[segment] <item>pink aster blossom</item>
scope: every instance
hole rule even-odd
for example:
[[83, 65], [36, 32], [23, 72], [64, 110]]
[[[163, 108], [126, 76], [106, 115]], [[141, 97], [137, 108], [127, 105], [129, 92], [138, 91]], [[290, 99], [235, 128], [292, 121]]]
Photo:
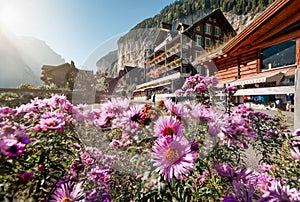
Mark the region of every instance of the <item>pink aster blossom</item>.
[[34, 174], [34, 172], [21, 172], [19, 177], [20, 177], [21, 182], [26, 183], [30, 182], [33, 178]]
[[174, 177], [179, 180], [180, 180], [189, 173], [189, 171], [193, 170], [195, 165], [195, 158], [194, 153], [190, 151], [190, 146], [187, 141], [183, 136], [181, 139], [175, 140], [169, 137], [161, 137], [156, 140], [154, 145], [152, 148], [153, 151], [154, 165], [156, 167], [156, 171], [160, 173], [164, 178], [166, 180], [170, 181]]
[[181, 89], [179, 89], [175, 91], [175, 95], [178, 97], [183, 95], [184, 93], [185, 92]]
[[54, 202], [71, 201], [79, 201], [84, 198], [84, 193], [81, 187], [82, 183], [78, 183], [73, 186], [72, 186], [70, 182], [66, 182], [57, 188], [51, 197], [51, 198], [50, 202]]
[[110, 123], [111, 119], [115, 116], [115, 113], [111, 111], [105, 111], [101, 113], [100, 114], [94, 121], [95, 126], [98, 127], [102, 128], [103, 127], [108, 127], [112, 124]]
[[155, 122], [154, 131], [154, 136], [157, 137], [162, 137], [167, 136], [172, 137], [174, 138], [183, 136], [183, 127], [181, 123], [174, 117], [170, 116], [164, 116], [166, 117], [161, 117]]
[[111, 102], [115, 109], [116, 109], [121, 113], [125, 110], [127, 110], [129, 108], [130, 104], [130, 99], [126, 98], [123, 98], [119, 97], [117, 98], [111, 98]]
[[8, 118], [12, 116], [16, 113], [16, 110], [8, 107], [0, 107], [0, 119]]
[[165, 107], [173, 114], [179, 118], [186, 118], [189, 113], [189, 109], [183, 105], [177, 104], [176, 104], [169, 99], [167, 100], [165, 100], [164, 103]]
[[140, 128], [141, 122], [142, 110], [144, 106], [145, 105], [138, 104], [140, 105], [132, 105], [128, 110], [123, 112], [123, 113], [118, 115], [113, 121], [112, 119], [112, 127], [115, 128], [120, 128], [124, 130], [125, 131], [130, 131], [133, 129], [137, 130]]
[[275, 180], [267, 187], [267, 190], [259, 201], [269, 201], [273, 202], [278, 201], [291, 201], [293, 202], [300, 201], [300, 192], [294, 188], [290, 188], [290, 186], [288, 185], [282, 185], [281, 181]]
[[60, 132], [64, 130], [65, 122], [64, 114], [53, 112], [46, 112], [46, 113], [42, 115], [39, 123], [41, 128], [45, 131], [50, 130], [56, 130], [60, 131]]
[[290, 149], [291, 157], [295, 160], [300, 160], [300, 152], [298, 147], [294, 147]]
[[23, 152], [24, 154], [26, 144], [22, 144], [24, 143], [18, 141], [17, 139], [13, 138], [6, 138], [0, 142], [0, 149], [3, 154], [7, 156], [13, 157], [21, 155]]

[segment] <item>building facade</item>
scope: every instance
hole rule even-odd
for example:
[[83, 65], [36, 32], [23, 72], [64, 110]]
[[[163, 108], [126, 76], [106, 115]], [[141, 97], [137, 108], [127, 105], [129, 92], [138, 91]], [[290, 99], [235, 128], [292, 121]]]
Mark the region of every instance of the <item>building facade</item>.
[[267, 106], [280, 108], [290, 111], [292, 110], [293, 100], [295, 89], [295, 69], [300, 67], [300, 5], [298, 0], [277, 0], [272, 4], [256, 19], [232, 40], [228, 43], [219, 51], [207, 57], [202, 58], [201, 62], [208, 65], [216, 65], [217, 71], [215, 74], [223, 85], [229, 86], [237, 86], [239, 89], [236, 94], [236, 103], [250, 102]]
[[180, 23], [176, 26], [176, 29], [172, 29], [172, 25], [163, 23], [154, 43], [152, 49], [147, 50], [144, 72], [144, 82], [136, 87], [135, 96], [144, 96], [148, 97], [152, 94], [170, 94], [182, 86], [186, 78], [197, 73], [204, 75], [212, 75], [215, 70], [203, 65], [194, 66], [193, 63], [204, 54], [214, 51], [223, 43], [237, 34], [219, 9], [217, 9], [191, 25]]

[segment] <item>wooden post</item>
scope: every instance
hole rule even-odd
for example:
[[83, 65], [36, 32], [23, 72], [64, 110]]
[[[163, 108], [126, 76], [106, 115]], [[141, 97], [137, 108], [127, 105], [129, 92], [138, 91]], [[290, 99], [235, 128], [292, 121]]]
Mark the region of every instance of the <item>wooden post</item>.
[[297, 68], [295, 71], [295, 87], [294, 104], [294, 128], [295, 130], [299, 128], [300, 128], [300, 37], [296, 38], [296, 62]]
[[240, 63], [240, 57], [238, 57], [237, 60], [237, 79], [240, 79], [241, 77], [241, 73], [240, 68], [241, 70]]
[[297, 38], [296, 39], [296, 61], [297, 69], [299, 69], [300, 67], [300, 37], [299, 37]]
[[299, 62], [297, 66], [298, 67], [295, 71], [295, 87], [294, 104], [294, 130], [300, 128], [300, 73]]
[[257, 52], [257, 65], [256, 63], [257, 67], [256, 70], [257, 68], [257, 73], [260, 73], [261, 69], [261, 50], [260, 48]]

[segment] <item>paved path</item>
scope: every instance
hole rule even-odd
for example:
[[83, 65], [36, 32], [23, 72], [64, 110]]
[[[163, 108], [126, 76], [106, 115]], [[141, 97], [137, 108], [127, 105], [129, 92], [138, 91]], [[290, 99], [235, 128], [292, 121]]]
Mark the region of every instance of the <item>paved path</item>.
[[[289, 126], [290, 124], [290, 127], [289, 127], [291, 131], [294, 131], [294, 112], [281, 111], [283, 115], [287, 118], [287, 122]], [[275, 116], [278, 112], [275, 110], [268, 110], [258, 109], [254, 109], [255, 111], [259, 111], [269, 115], [270, 116]]]

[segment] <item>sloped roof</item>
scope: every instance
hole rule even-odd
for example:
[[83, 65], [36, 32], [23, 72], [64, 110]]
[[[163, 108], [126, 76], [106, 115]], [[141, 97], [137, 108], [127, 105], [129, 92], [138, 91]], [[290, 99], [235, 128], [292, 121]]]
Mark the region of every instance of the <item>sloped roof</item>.
[[283, 38], [279, 39], [279, 35], [280, 36], [284, 35], [284, 40], [288, 40], [300, 35], [299, 26], [300, 28], [300, 4], [299, 0], [277, 0], [272, 4], [259, 16], [225, 46], [222, 51], [224, 54], [228, 54], [230, 56], [236, 56], [241, 53], [246, 52], [259, 48], [263, 48], [279, 42], [283, 40]]
[[217, 9], [213, 11], [199, 20], [194, 23], [184, 30], [184, 32], [187, 32], [192, 29], [196, 26], [204, 21], [205, 21], [209, 18], [215, 15], [218, 15], [219, 18], [223, 20], [222, 21], [226, 24], [223, 25], [227, 26], [231, 33], [236, 34], [235, 30], [233, 28], [226, 18], [223, 14], [221, 10], [219, 9]]

